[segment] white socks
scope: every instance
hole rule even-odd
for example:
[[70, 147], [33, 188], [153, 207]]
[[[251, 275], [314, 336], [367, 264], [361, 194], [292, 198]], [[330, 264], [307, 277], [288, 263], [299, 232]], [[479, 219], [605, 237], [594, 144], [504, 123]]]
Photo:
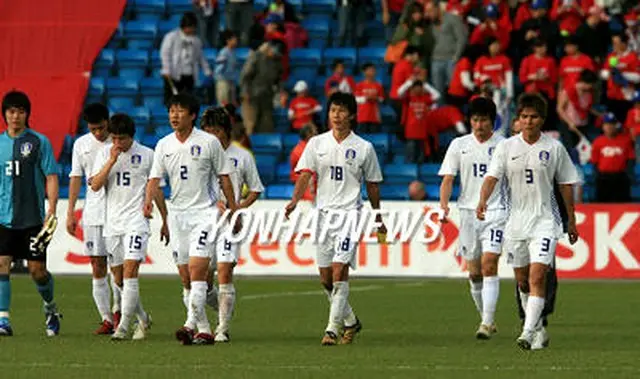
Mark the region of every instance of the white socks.
[[[348, 302], [347, 301], [344, 311], [344, 316], [345, 316], [343, 324], [345, 326], [352, 326], [356, 324], [357, 323], [357, 319], [355, 314], [352, 308]], [[332, 293], [325, 288], [323, 288], [324, 291], [327, 296], [330, 305], [332, 302]]]
[[113, 323], [112, 313], [110, 307], [110, 291], [108, 283], [106, 277], [97, 279], [93, 277], [92, 284], [92, 290], [93, 298], [99, 313], [103, 321], [108, 321]]
[[470, 289], [471, 295], [477, 310], [481, 317], [483, 313], [483, 300], [482, 296], [483, 282], [476, 282], [469, 280], [470, 285]]
[[522, 309], [525, 311], [525, 315], [526, 315], [528, 299], [529, 299], [529, 293], [526, 293], [521, 290], [519, 286], [518, 287], [518, 292], [519, 292]]
[[141, 308], [139, 304], [139, 283], [137, 278], [131, 278], [129, 279], [124, 279], [123, 282], [122, 305], [122, 318], [119, 327], [127, 331], [133, 319], [139, 312]]
[[191, 291], [189, 299], [189, 312], [193, 312], [193, 317], [199, 333], [212, 334], [210, 325], [205, 310], [206, 298], [208, 286], [206, 281], [193, 281], [191, 284]]
[[348, 303], [349, 287], [349, 282], [333, 282], [333, 289], [331, 299], [329, 321], [326, 330], [334, 333], [337, 335], [339, 330], [343, 325], [346, 314], [345, 311]]
[[497, 303], [499, 295], [499, 276], [492, 276], [490, 277], [484, 277], [482, 287], [481, 293], [482, 309], [482, 324], [487, 325], [493, 325], [496, 308]]
[[189, 307], [190, 289], [183, 288], [183, 296], [182, 294], [183, 303], [186, 309], [187, 309], [188, 311]]
[[523, 331], [527, 332], [531, 332], [535, 331], [537, 325], [539, 320], [545, 304], [545, 300], [543, 297], [529, 296], [525, 310], [526, 316]]
[[229, 325], [233, 314], [236, 296], [236, 292], [233, 283], [227, 284], [219, 284], [219, 290], [218, 294], [219, 312], [218, 316], [219, 318], [216, 333], [227, 333], [229, 330]]
[[113, 297], [112, 313], [113, 313], [117, 312], [122, 310], [121, 309], [122, 287], [119, 287], [116, 283], [113, 275], [110, 275], [111, 289], [112, 289]]

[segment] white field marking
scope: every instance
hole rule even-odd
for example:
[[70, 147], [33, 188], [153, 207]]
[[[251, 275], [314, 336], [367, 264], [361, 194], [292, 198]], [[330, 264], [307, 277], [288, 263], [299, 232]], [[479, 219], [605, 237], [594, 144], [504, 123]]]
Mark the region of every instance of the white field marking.
[[[324, 291], [315, 290], [311, 291], [298, 291], [276, 292], [267, 293], [250, 295], [241, 296], [239, 300], [247, 300], [262, 299], [280, 297], [302, 296], [306, 296], [325, 295]], [[381, 285], [368, 285], [370, 286], [354, 287], [350, 288], [350, 292], [362, 292], [378, 290], [385, 287]]]
[[252, 371], [289, 370], [328, 370], [332, 371], [339, 370], [365, 370], [369, 371], [378, 370], [430, 371], [504, 371], [513, 372], [530, 371], [535, 372], [544, 371], [559, 372], [563, 371], [572, 372], [640, 372], [640, 367], [621, 366], [611, 367], [594, 366], [590, 367], [580, 366], [562, 366], [558, 365], [544, 366], [540, 365], [518, 366], [490, 366], [486, 365], [470, 366], [448, 365], [367, 365], [363, 367], [351, 364], [347, 365], [261, 365], [218, 363], [207, 364], [161, 363], [133, 363], [129, 364], [93, 362], [89, 363], [73, 362], [28, 362], [11, 361], [2, 363], [3, 367], [27, 369], [45, 369], [49, 368], [74, 369], [136, 369], [165, 370], [169, 369], [178, 370], [228, 369]]

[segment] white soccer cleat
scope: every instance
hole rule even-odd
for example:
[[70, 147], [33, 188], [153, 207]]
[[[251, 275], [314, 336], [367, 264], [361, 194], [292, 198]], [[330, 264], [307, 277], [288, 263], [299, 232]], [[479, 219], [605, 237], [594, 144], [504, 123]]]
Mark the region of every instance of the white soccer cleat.
[[152, 320], [151, 316], [147, 313], [147, 320], [145, 321], [140, 319], [139, 318], [137, 323], [136, 324], [136, 328], [132, 337], [133, 340], [142, 340], [146, 339], [146, 335], [148, 330], [150, 329], [152, 324]]
[[535, 332], [531, 331], [523, 331], [521, 335], [518, 338], [516, 342], [519, 347], [524, 350], [531, 350], [532, 345]]
[[546, 330], [543, 326], [535, 332], [532, 344], [531, 345], [531, 350], [540, 350], [545, 348], [549, 346], [549, 343], [550, 339]]
[[476, 332], [476, 338], [482, 340], [489, 340], [492, 336], [492, 335], [496, 333], [497, 329], [496, 329], [495, 325], [489, 325], [481, 324], [478, 328]]
[[222, 332], [224, 333], [216, 333], [215, 336], [215, 342], [218, 343], [226, 343], [230, 342], [230, 337], [228, 333], [226, 332]]
[[128, 331], [123, 328], [118, 327], [120, 328], [115, 329], [117, 330], [112, 334], [111, 339], [114, 341], [122, 341], [127, 339], [127, 337]]

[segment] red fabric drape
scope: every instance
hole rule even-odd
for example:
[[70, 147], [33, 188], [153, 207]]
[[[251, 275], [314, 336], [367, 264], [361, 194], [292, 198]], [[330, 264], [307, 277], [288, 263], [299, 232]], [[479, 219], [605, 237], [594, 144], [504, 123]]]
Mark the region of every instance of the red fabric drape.
[[[22, 90], [30, 97], [32, 105], [30, 124], [33, 129], [46, 135], [51, 141], [55, 154], [59, 157], [65, 134], [75, 134], [79, 117], [88, 85], [89, 75], [93, 62], [116, 28], [127, 0], [90, 1], [82, 0], [21, 0], [17, 1], [0, 1], [0, 95], [12, 89]], [[2, 120], [2, 129], [7, 128]]]

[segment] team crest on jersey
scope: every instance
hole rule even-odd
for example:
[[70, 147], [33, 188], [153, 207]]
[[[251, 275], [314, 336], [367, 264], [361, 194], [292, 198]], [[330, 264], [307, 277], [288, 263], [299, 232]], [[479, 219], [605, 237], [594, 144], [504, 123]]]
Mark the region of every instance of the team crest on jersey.
[[237, 168], [238, 166], [238, 160], [235, 158], [230, 158], [231, 162], [232, 162], [233, 166]]
[[190, 149], [191, 154], [194, 158], [198, 158], [200, 156], [201, 152], [201, 147], [198, 145], [194, 145], [192, 146], [191, 147], [191, 151]]
[[137, 154], [133, 154], [131, 158], [131, 164], [134, 165], [140, 165], [141, 163], [142, 158], [141, 155]]
[[354, 160], [356, 156], [356, 152], [355, 150], [350, 148], [346, 150], [345, 155], [346, 160], [346, 164], [351, 165], [353, 164], [353, 160]]
[[33, 147], [32, 143], [28, 142], [26, 142], [21, 145], [20, 150], [22, 157], [26, 158], [30, 156], [33, 149]]
[[546, 164], [549, 162], [550, 158], [550, 153], [547, 151], [543, 151], [545, 150], [539, 152], [539, 160], [540, 160], [542, 164]]

